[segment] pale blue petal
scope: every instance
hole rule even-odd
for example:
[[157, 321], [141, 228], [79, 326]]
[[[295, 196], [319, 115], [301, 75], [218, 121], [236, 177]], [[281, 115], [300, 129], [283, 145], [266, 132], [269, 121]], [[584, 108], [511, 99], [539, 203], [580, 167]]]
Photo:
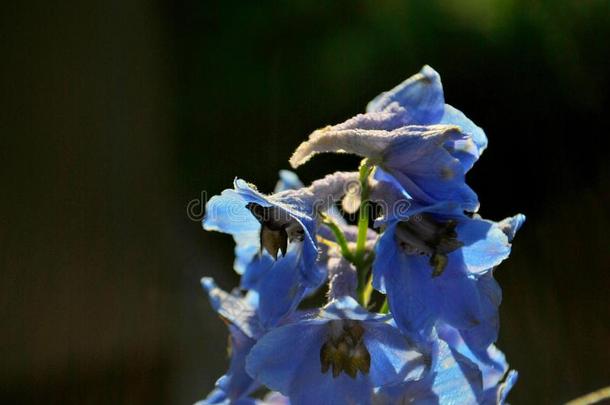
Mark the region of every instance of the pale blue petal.
[[248, 183], [242, 179], [236, 178], [234, 181], [234, 188], [237, 193], [247, 202], [253, 202], [259, 204], [259, 205], [268, 207], [273, 205], [266, 197], [255, 189], [254, 186]]
[[466, 358], [451, 350], [444, 342], [439, 341], [439, 356], [435, 370], [435, 377], [432, 386], [432, 392], [438, 397], [438, 404], [478, 404], [482, 394], [482, 381], [481, 374], [477, 366]]
[[442, 86], [439, 74], [429, 66], [425, 65], [420, 71], [389, 91], [382, 93], [369, 103], [367, 107], [367, 112], [382, 111], [393, 103], [397, 103], [406, 109], [410, 116], [409, 122], [417, 124], [431, 124], [439, 122], [444, 112], [444, 99]]
[[458, 353], [453, 352], [444, 341], [439, 341], [435, 344], [434, 367], [431, 373], [425, 378], [419, 381], [405, 383], [384, 387], [379, 392], [375, 405], [388, 405], [414, 403], [419, 404], [436, 404], [451, 405], [462, 404], [471, 405], [478, 404], [482, 394], [481, 375], [476, 365]]
[[499, 222], [499, 226], [506, 235], [509, 241], [512, 241], [516, 233], [521, 227], [525, 221], [526, 217], [522, 214], [518, 214], [512, 217], [509, 217]]
[[203, 222], [204, 229], [237, 235], [245, 232], [256, 233], [260, 230], [260, 224], [246, 207], [247, 202], [242, 195], [233, 190], [224, 190], [220, 196], [215, 196], [210, 199], [206, 205], [206, 213]]
[[445, 104], [445, 108], [444, 113], [439, 123], [451, 125], [456, 125], [460, 127], [463, 133], [470, 135], [479, 150], [479, 155], [486, 149], [488, 142], [485, 132], [478, 126], [460, 111], [449, 104]]
[[363, 308], [355, 299], [349, 296], [343, 296], [334, 300], [322, 309], [319, 314], [320, 318], [330, 320], [346, 319], [361, 320], [360, 321], [381, 319], [386, 317], [385, 315], [372, 313]]
[[464, 216], [458, 223], [456, 229], [458, 236], [458, 240], [463, 243], [463, 248], [449, 254], [449, 260], [460, 260], [459, 255], [470, 273], [479, 275], [489, 271], [491, 268], [496, 266], [506, 259], [510, 253], [510, 244], [506, 235], [496, 223], [481, 219], [471, 219]]
[[365, 344], [371, 356], [370, 378], [373, 385], [377, 387], [390, 384], [394, 384], [398, 381], [413, 381], [421, 379], [429, 369], [431, 360], [426, 356], [419, 352], [414, 350], [405, 337], [400, 332], [397, 328], [386, 323], [378, 322], [367, 322], [364, 338]]
[[243, 232], [235, 235], [234, 240], [236, 245], [234, 250], [235, 254], [234, 269], [238, 274], [243, 275], [246, 271], [249, 265], [258, 254], [260, 250], [260, 224], [259, 227], [256, 231], [250, 232]]
[[470, 149], [470, 144], [455, 145], [456, 153], [464, 154], [461, 159], [466, 171], [470, 169], [474, 163], [480, 156], [487, 147], [488, 141], [484, 131], [470, 120], [459, 110], [445, 103], [445, 108], [444, 113], [439, 123], [459, 126], [462, 132], [469, 135], [475, 146], [476, 150], [474, 151]]
[[298, 189], [304, 186], [297, 174], [291, 171], [287, 170], [279, 170], [279, 179], [275, 186], [274, 193], [282, 192], [283, 191], [293, 189]]

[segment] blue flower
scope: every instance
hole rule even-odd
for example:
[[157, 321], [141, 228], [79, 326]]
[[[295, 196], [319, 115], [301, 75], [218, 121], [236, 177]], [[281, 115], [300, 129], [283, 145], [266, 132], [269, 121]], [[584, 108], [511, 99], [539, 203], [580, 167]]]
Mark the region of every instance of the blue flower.
[[429, 358], [413, 348], [399, 330], [389, 324], [384, 316], [367, 312], [352, 297], [342, 297], [334, 300], [320, 311], [317, 316], [279, 327], [269, 332], [257, 342], [248, 356], [246, 366], [248, 373], [265, 385], [288, 396], [292, 404], [370, 404], [374, 388], [405, 381], [417, 380], [423, 377], [429, 366]]
[[312, 133], [308, 141], [301, 144], [290, 159], [291, 165], [296, 168], [317, 153], [328, 152], [341, 152], [352, 153], [372, 159], [381, 169], [376, 172], [376, 179], [395, 183], [410, 197], [421, 203], [430, 204], [449, 200], [459, 202], [465, 210], [474, 211], [478, 210], [478, 198], [472, 189], [465, 184], [465, 174], [473, 165], [487, 146], [487, 139], [483, 131], [458, 110], [444, 103], [443, 92], [439, 74], [426, 65], [421, 71], [393, 89], [380, 95], [370, 103], [366, 112], [337, 125], [327, 127]]
[[226, 190], [219, 196], [214, 196], [207, 204], [203, 225], [206, 230], [213, 230], [232, 234], [236, 243], [236, 271], [242, 275], [241, 288], [258, 290], [260, 298], [258, 312], [264, 327], [271, 327], [295, 309], [307, 292], [319, 287], [326, 277], [326, 270], [322, 263], [317, 263], [318, 249], [316, 238], [318, 212], [330, 209], [345, 193], [345, 184], [357, 178], [357, 173], [336, 172], [312, 183], [309, 187], [293, 190], [287, 190], [268, 196], [261, 194], [251, 185], [240, 179], [235, 180], [233, 190]]
[[488, 320], [496, 314], [500, 299], [499, 290], [494, 287], [495, 280], [484, 276], [510, 254], [510, 241], [499, 224], [475, 217], [471, 218], [463, 214], [424, 209], [418, 212], [413, 210], [413, 215], [405, 220], [394, 220], [388, 224], [376, 247], [376, 257], [373, 267], [373, 286], [381, 292], [387, 294], [389, 307], [399, 328], [414, 338], [428, 338], [437, 319], [459, 329], [470, 329], [485, 325], [478, 337], [480, 345], [486, 348], [496, 337], [497, 325], [488, 326]]
[[315, 236], [316, 223], [309, 213], [297, 210], [278, 198], [264, 196], [243, 180], [237, 179], [234, 184], [234, 190], [226, 190], [219, 196], [213, 197], [206, 206], [206, 215], [203, 221], [204, 228], [232, 234], [236, 242], [236, 271], [244, 273], [242, 287], [256, 289], [260, 295], [260, 302], [258, 310], [261, 320], [265, 326], [272, 326], [287, 314], [294, 310], [302, 298], [307, 288], [319, 286], [325, 276], [322, 270], [315, 264], [318, 252]]
[[[394, 115], [389, 121], [395, 121], [397, 126], [388, 126], [393, 129], [405, 125], [420, 125], [443, 124], [454, 125], [460, 127], [462, 132], [469, 135], [476, 147], [476, 151], [469, 150], [471, 145], [460, 145], [468, 148], [468, 160], [472, 157], [478, 158], [487, 147], [487, 138], [483, 130], [466, 117], [461, 111], [444, 102], [444, 95], [440, 76], [431, 66], [425, 65], [420, 71], [389, 91], [382, 93], [369, 103], [367, 107], [367, 113], [362, 115], [362, 121], [373, 121], [373, 117], [388, 115]], [[471, 167], [474, 161], [463, 161], [466, 171]], [[350, 127], [359, 128], [358, 120], [353, 120]], [[379, 129], [384, 129], [383, 124]], [[393, 114], [392, 111], [398, 111]]]

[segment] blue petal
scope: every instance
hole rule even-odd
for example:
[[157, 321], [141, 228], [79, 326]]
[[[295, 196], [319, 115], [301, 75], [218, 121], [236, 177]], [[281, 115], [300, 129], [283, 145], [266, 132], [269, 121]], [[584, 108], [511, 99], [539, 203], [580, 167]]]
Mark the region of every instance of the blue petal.
[[234, 251], [235, 251], [235, 255], [234, 268], [237, 273], [241, 275], [245, 274], [250, 264], [260, 251], [260, 225], [258, 230], [251, 232], [245, 232], [234, 235], [234, 240], [236, 244]]
[[482, 393], [482, 381], [481, 374], [476, 365], [458, 353], [451, 350], [444, 342], [439, 341], [439, 357], [434, 370], [436, 374], [432, 386], [432, 391], [438, 398], [438, 404], [477, 404]]
[[508, 257], [510, 250], [510, 245], [507, 236], [495, 222], [479, 219], [471, 219], [464, 216], [458, 223], [456, 230], [459, 240], [465, 245], [460, 249], [449, 254], [449, 260], [459, 260], [459, 254], [471, 274], [483, 274], [499, 264]]
[[[247, 370], [253, 377], [269, 387], [289, 396], [292, 404], [368, 404], [373, 386], [394, 383], [405, 380], [415, 380], [421, 378], [429, 365], [429, 361], [426, 357], [411, 349], [408, 342], [396, 328], [379, 321], [365, 321], [365, 344], [371, 355], [371, 367], [368, 375], [358, 374], [355, 380], [344, 373], [334, 378], [330, 372], [322, 373], [319, 355], [328, 333], [326, 320], [315, 319], [283, 326], [271, 331], [260, 340], [251, 351], [247, 361]], [[348, 300], [339, 306], [355, 307]]]
[[413, 338], [427, 337], [440, 310], [439, 306], [440, 298], [430, 271], [426, 271], [429, 266], [426, 258], [419, 256], [408, 257], [396, 249], [396, 253], [386, 262], [390, 266], [383, 276], [383, 280], [379, 280], [374, 284], [375, 288], [384, 284], [387, 295], [389, 307], [399, 328]]
[[204, 229], [237, 235], [245, 232], [256, 233], [260, 230], [260, 224], [246, 207], [247, 202], [242, 195], [233, 190], [224, 190], [220, 196], [215, 196], [210, 199], [206, 205], [206, 213], [203, 222]]
[[517, 214], [517, 215], [505, 219], [499, 222], [499, 226], [506, 235], [509, 241], [512, 241], [516, 233], [521, 227], [525, 221], [526, 217], [522, 214]]
[[234, 401], [244, 396], [246, 396], [257, 388], [260, 384], [256, 382], [246, 373], [245, 366], [246, 357], [256, 341], [244, 335], [237, 327], [229, 326], [231, 334], [231, 360], [229, 369], [227, 373], [217, 381], [216, 386], [227, 394], [228, 398]]
[[469, 328], [477, 326], [483, 321], [482, 317], [481, 302], [475, 280], [459, 274], [451, 274], [447, 268], [443, 274], [435, 278], [434, 283], [438, 289], [437, 296], [441, 303], [441, 312], [440, 317], [448, 323], [458, 328]]
[[399, 251], [394, 236], [397, 222], [393, 222], [388, 225], [380, 236], [375, 247], [375, 258], [374, 258], [372, 274], [373, 275], [372, 284], [375, 289], [384, 294], [387, 294], [387, 285], [386, 280], [389, 276], [389, 273], [398, 266], [398, 257]]
[[359, 320], [363, 321], [368, 320], [381, 319], [386, 317], [385, 315], [372, 313], [363, 308], [355, 299], [349, 296], [342, 296], [332, 301], [320, 311], [320, 318], [328, 320], [348, 319]]
[[462, 336], [470, 348], [477, 353], [480, 353], [479, 357], [483, 358], [487, 358], [487, 347], [497, 340], [499, 325], [499, 317], [498, 308], [500, 304], [502, 296], [501, 288], [494, 279], [492, 271], [480, 277], [476, 282], [480, 297], [482, 322], [475, 327], [462, 331]]
[[251, 338], [255, 338], [261, 334], [262, 330], [256, 316], [256, 310], [248, 300], [247, 298], [227, 293], [216, 286], [212, 278], [204, 277], [201, 281], [203, 287], [207, 294], [213, 309], [220, 315], [238, 328], [243, 333]]
[[379, 392], [378, 400], [374, 403], [381, 405], [402, 403], [445, 404], [449, 405], [458, 404], [478, 404], [482, 394], [481, 375], [476, 365], [458, 353], [453, 352], [444, 341], [437, 341], [434, 357], [434, 367], [429, 376], [419, 381], [403, 383], [382, 388]]
[[278, 259], [259, 281], [258, 289], [259, 295], [259, 307], [258, 312], [263, 326], [267, 328], [275, 325], [285, 316], [296, 309], [303, 297], [305, 292], [305, 287], [301, 282], [300, 273], [298, 269], [298, 263], [300, 259], [300, 253], [290, 248], [286, 256]]
[[[456, 145], [456, 153], [464, 153], [463, 158], [460, 159], [464, 165], [465, 171], [468, 171], [487, 147], [488, 141], [484, 131], [465, 116], [462, 112], [447, 104], [446, 103], [444, 113], [439, 123], [459, 126], [462, 132], [469, 135], [473, 142], [476, 148], [476, 151], [472, 151], [469, 144]], [[463, 152], [458, 151], [463, 150]]]
[[234, 181], [234, 188], [237, 193], [242, 196], [243, 199], [248, 202], [254, 202], [262, 206], [268, 207], [273, 205], [265, 196], [252, 187], [254, 186], [242, 179], [236, 178]]
[[359, 404], [366, 405], [371, 404], [371, 399], [373, 388], [369, 378], [361, 373], [357, 374], [356, 378], [352, 378], [343, 372], [335, 378], [330, 371], [322, 375], [320, 370], [319, 347], [317, 352], [309, 353], [298, 372], [294, 381], [292, 382], [290, 398], [291, 404], [298, 405], [308, 405], [312, 404], [321, 405], [348, 405]]
[[[425, 136], [422, 132], [422, 136], [414, 136], [399, 138], [387, 151], [382, 164], [385, 170], [395, 177], [398, 183], [402, 185], [409, 195], [416, 200], [429, 204], [433, 204], [440, 201], [453, 201], [462, 203], [464, 209], [471, 211], [478, 209], [478, 198], [476, 194], [465, 182], [465, 172], [460, 160], [451, 155], [449, 151], [430, 136]], [[447, 138], [450, 134], [452, 139], [459, 139], [463, 136], [458, 132], [446, 132], [443, 137]]]
[[282, 192], [283, 191], [293, 189], [298, 189], [304, 186], [297, 174], [291, 171], [287, 170], [279, 170], [279, 179], [275, 186], [274, 193]]
[[444, 112], [444, 99], [442, 86], [439, 74], [429, 66], [425, 65], [420, 71], [389, 91], [382, 93], [369, 103], [367, 107], [367, 112], [382, 111], [388, 107], [393, 103], [397, 103], [406, 109], [410, 116], [410, 123], [419, 124], [430, 124], [439, 122]]
[[[309, 357], [315, 358], [317, 362], [316, 374], [321, 374], [320, 367], [319, 353], [326, 337], [325, 320], [307, 320], [273, 329], [262, 337], [252, 349], [246, 360], [246, 369], [248, 374], [268, 387], [289, 396], [296, 387], [297, 383], [296, 379], [305, 361]], [[304, 380], [301, 385], [305, 385]]]
[[[304, 233], [303, 247], [299, 257], [303, 260], [298, 266], [302, 284], [309, 288], [317, 288], [324, 279], [325, 275], [324, 269], [315, 265], [318, 254], [317, 244], [315, 240], [316, 224], [313, 218], [279, 201], [274, 201], [273, 197], [267, 197], [261, 194], [245, 181], [237, 178], [234, 182], [235, 190], [226, 190], [219, 196], [213, 197], [206, 206], [206, 216], [203, 221], [205, 229], [219, 231], [233, 234], [236, 244], [236, 255], [235, 268], [240, 274], [246, 271], [260, 249], [259, 235], [260, 231], [260, 225], [258, 221], [245, 206], [249, 203], [253, 202], [266, 207], [273, 206], [285, 212], [302, 226]], [[264, 263], [255, 263], [255, 276], [266, 267]], [[252, 274], [247, 278], [252, 279]], [[264, 268], [259, 268], [259, 264]]]
[[367, 322], [364, 338], [365, 344], [371, 356], [370, 378], [373, 385], [377, 387], [395, 383], [398, 381], [413, 381], [421, 379], [429, 369], [430, 365], [430, 359], [419, 352], [414, 350], [405, 337], [400, 332], [397, 328], [386, 323], [378, 322]]
[[274, 265], [275, 261], [265, 250], [261, 255], [257, 251], [247, 264], [243, 273], [240, 283], [241, 288], [248, 290], [258, 290], [260, 281], [263, 279], [269, 270]]

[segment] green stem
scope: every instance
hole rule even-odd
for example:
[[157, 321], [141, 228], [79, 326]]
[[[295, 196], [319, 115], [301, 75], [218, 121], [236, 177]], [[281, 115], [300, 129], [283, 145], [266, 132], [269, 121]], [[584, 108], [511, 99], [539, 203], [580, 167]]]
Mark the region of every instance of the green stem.
[[371, 167], [365, 158], [360, 165], [359, 178], [361, 190], [358, 226], [358, 235], [356, 245], [355, 259], [357, 263], [361, 265], [364, 257], [369, 221], [368, 202], [370, 191], [368, 185], [368, 177], [371, 171]]
[[385, 314], [386, 314], [390, 311], [389, 310], [388, 302], [387, 297], [384, 301], [382, 306], [379, 312]]
[[356, 267], [358, 275], [358, 289], [357, 287], [358, 298], [361, 304], [366, 307], [371, 294], [366, 294], [366, 289], [370, 265], [365, 259], [366, 249], [366, 244], [369, 221], [368, 202], [370, 191], [368, 185], [368, 178], [371, 172], [372, 168], [367, 159], [364, 159], [360, 165], [359, 174], [360, 189], [361, 187], [358, 227], [358, 233], [354, 255], [354, 264]]
[[343, 232], [334, 220], [326, 214], [322, 214], [322, 218], [324, 223], [328, 226], [333, 233], [340, 248], [342, 254], [349, 262], [354, 262], [354, 257], [348, 246], [347, 240]]

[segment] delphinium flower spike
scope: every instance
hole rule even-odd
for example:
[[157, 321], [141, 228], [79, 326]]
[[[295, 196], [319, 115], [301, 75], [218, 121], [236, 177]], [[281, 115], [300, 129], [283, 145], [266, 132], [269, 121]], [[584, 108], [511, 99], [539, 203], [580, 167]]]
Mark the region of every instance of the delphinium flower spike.
[[[503, 297], [493, 272], [510, 254], [512, 240], [526, 218], [520, 214], [495, 222], [479, 216], [479, 197], [466, 183], [466, 176], [488, 145], [484, 131], [453, 106], [446, 104], [439, 74], [427, 65], [420, 72], [369, 102], [365, 112], [341, 123], [317, 130], [296, 149], [289, 162], [295, 169], [319, 153], [352, 153], [364, 158], [357, 172], [334, 172], [306, 187], [294, 172], [282, 171], [273, 194], [265, 195], [244, 180], [236, 179], [233, 187], [208, 201], [203, 228], [231, 234], [236, 242], [234, 268], [241, 277], [239, 289], [230, 294], [220, 290], [208, 277], [202, 281], [214, 309], [229, 327], [232, 350], [229, 369], [202, 404], [396, 404], [400, 403], [477, 404], [503, 404], [518, 375], [510, 369], [505, 356], [495, 345], [499, 328], [498, 308]], [[375, 218], [368, 216], [371, 204], [377, 208]], [[346, 215], [358, 211], [357, 219], [348, 220]]]

